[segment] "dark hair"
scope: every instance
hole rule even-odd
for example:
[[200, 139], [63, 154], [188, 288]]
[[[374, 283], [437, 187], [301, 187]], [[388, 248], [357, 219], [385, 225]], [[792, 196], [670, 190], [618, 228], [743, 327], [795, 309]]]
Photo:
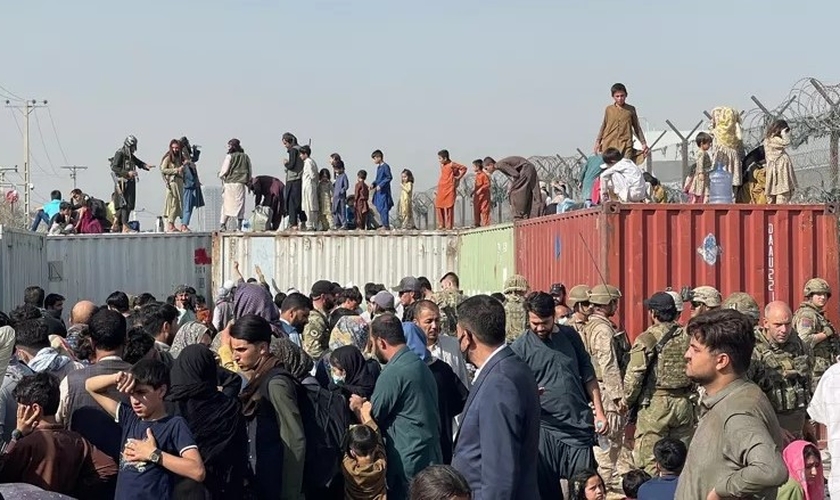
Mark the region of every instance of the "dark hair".
[[652, 309], [651, 310], [655, 319], [661, 322], [673, 322], [680, 316], [675, 306], [664, 310]]
[[330, 180], [331, 178], [331, 174], [329, 170], [325, 168], [320, 170], [319, 174], [319, 178], [324, 179], [322, 178], [326, 178], [326, 180]]
[[338, 295], [339, 302], [351, 301], [353, 302], [362, 303], [363, 299], [362, 295], [358, 287], [353, 287], [343, 289]]
[[57, 412], [60, 400], [60, 382], [57, 377], [47, 372], [43, 372], [27, 376], [22, 377], [13, 391], [13, 395], [17, 404], [28, 405], [37, 404], [42, 408], [43, 416], [54, 416]]
[[687, 447], [682, 441], [669, 437], [665, 437], [656, 442], [653, 449], [654, 456], [659, 468], [665, 471], [677, 474], [681, 473], [686, 461], [687, 455]]
[[82, 325], [77, 334], [75, 344], [71, 347], [76, 358], [80, 361], [95, 361], [94, 350], [91, 341], [89, 329], [88, 325]]
[[35, 306], [27, 304], [25, 304], [14, 309], [10, 313], [11, 326], [14, 327], [18, 324], [24, 321], [43, 318], [43, 314], [39, 308]]
[[423, 311], [427, 310], [434, 311], [440, 313], [440, 308], [437, 303], [433, 301], [424, 299], [425, 300], [420, 300], [411, 305], [415, 317]]
[[137, 327], [128, 331], [127, 340], [122, 357], [124, 361], [130, 364], [135, 364], [145, 357], [155, 346], [155, 338]]
[[483, 165], [483, 160], [479, 159], [475, 159], [472, 163], [473, 165], [478, 167], [483, 170], [484, 166]]
[[78, 195], [82, 195], [83, 193], [81, 189], [76, 189], [78, 188], [71, 190], [70, 195], [73, 196]]
[[69, 202], [63, 201], [59, 204], [59, 210], [69, 210], [73, 207], [72, 206]]
[[283, 301], [281, 305], [281, 312], [284, 312], [297, 309], [307, 309], [311, 311], [313, 308], [313, 304], [311, 299], [302, 293], [291, 293]]
[[573, 476], [569, 482], [569, 497], [575, 500], [585, 500], [586, 496], [585, 492], [587, 483], [591, 478], [596, 477], [600, 478], [605, 491], [606, 489], [606, 483], [604, 483], [603, 479], [597, 471], [590, 469], [587, 469], [580, 471]]
[[51, 308], [57, 304], [58, 302], [62, 302], [66, 301], [66, 298], [59, 294], [51, 293], [45, 296], [44, 303], [44, 307], [47, 309]]
[[444, 149], [443, 149], [438, 152], [438, 156], [445, 159], [446, 160], [450, 160], [450, 154], [448, 150]]
[[623, 159], [623, 153], [617, 149], [610, 147], [605, 150], [602, 155], [604, 162], [609, 165], [613, 165]]
[[457, 496], [471, 495], [472, 491], [464, 476], [454, 468], [448, 465], [431, 465], [414, 476], [410, 486], [409, 500], [434, 500], [447, 499]]
[[710, 144], [714, 141], [711, 135], [705, 132], [699, 132], [696, 136], [695, 141], [698, 147], [702, 146], [704, 144]]
[[50, 192], [51, 200], [61, 200], [62, 198], [62, 196], [61, 191], [57, 190], [54, 190]]
[[810, 457], [815, 458], [822, 462], [821, 454], [817, 448], [813, 444], [809, 444], [803, 447], [803, 457], [806, 461]]
[[642, 469], [633, 469], [624, 474], [622, 478], [622, 488], [625, 496], [634, 499], [638, 497], [638, 493], [640, 486], [651, 479], [651, 475]]
[[379, 442], [379, 438], [375, 431], [366, 425], [357, 425], [352, 427], [347, 431], [346, 435], [344, 449], [348, 456], [352, 450], [357, 456], [366, 457], [372, 456]]
[[363, 170], [359, 170], [357, 174], [357, 177], [362, 180], [366, 180], [367, 176], [367, 174], [366, 170], [362, 169]]
[[299, 147], [299, 152], [300, 154], [304, 154], [308, 156], [310, 156], [312, 152], [311, 147], [307, 145], [304, 145]]
[[142, 359], [134, 364], [129, 371], [134, 377], [137, 384], [147, 385], [152, 387], [153, 389], [157, 389], [165, 385], [169, 387], [170, 383], [168, 367], [161, 361], [154, 359]]
[[420, 288], [420, 290], [429, 290], [429, 291], [433, 290], [432, 284], [428, 278], [424, 276], [421, 276], [417, 278], [417, 282]]
[[770, 137], [780, 136], [781, 132], [787, 129], [789, 130], [790, 128], [789, 124], [784, 120], [775, 120], [769, 127], [766, 134], [766, 138], [772, 138]]
[[298, 140], [295, 135], [289, 132], [285, 132], [282, 136], [282, 140], [288, 143], [292, 146], [294, 146], [298, 145]]
[[457, 312], [458, 324], [478, 339], [481, 344], [492, 347], [496, 347], [505, 343], [505, 312], [503, 304], [492, 297], [485, 295], [478, 295], [466, 299], [457, 306]]
[[371, 302], [372, 298], [380, 291], [384, 290], [385, 288], [384, 286], [373, 283], [366, 283], [364, 286], [364, 294], [366, 302]]
[[452, 282], [455, 286], [459, 288], [460, 286], [460, 281], [458, 275], [454, 272], [450, 271], [443, 275], [443, 276], [440, 281], [441, 283], [446, 280], [448, 280]]
[[4, 312], [0, 310], [0, 327], [8, 326], [12, 326], [12, 321], [10, 317]]
[[41, 308], [43, 307], [45, 297], [45, 293], [44, 289], [38, 286], [30, 286], [25, 289], [24, 294], [24, 305], [29, 305]]
[[89, 325], [90, 338], [93, 342], [95, 349], [103, 351], [113, 351], [125, 345], [127, 325], [125, 317], [121, 314], [115, 311], [109, 310], [104, 310], [96, 313], [92, 316]]
[[650, 173], [649, 172], [645, 172], [644, 171], [643, 176], [644, 181], [651, 184], [651, 186], [657, 186], [661, 184], [659, 180]]
[[504, 304], [506, 299], [505, 298], [504, 294], [500, 292], [495, 292], [490, 295], [490, 296], [498, 301], [503, 304]]
[[737, 375], [743, 375], [749, 367], [755, 343], [755, 336], [750, 319], [742, 313], [732, 309], [714, 309], [692, 318], [686, 326], [687, 333], [693, 338], [708, 348], [710, 352], [725, 354], [729, 357], [733, 369]]
[[179, 312], [173, 305], [165, 303], [155, 303], [144, 306], [142, 311], [144, 315], [142, 326], [145, 331], [154, 337], [160, 334], [165, 324], [171, 323], [177, 320], [179, 316]]
[[377, 149], [378, 150], [374, 150], [371, 155], [371, 158], [377, 158], [375, 157], [384, 158], [384, 155], [381, 150]]
[[342, 168], [343, 166], [343, 162], [341, 157], [340, 154], [336, 153], [334, 153], [330, 155], [330, 158], [337, 162], [341, 162]]
[[389, 312], [381, 315], [374, 319], [370, 328], [370, 334], [378, 339], [384, 340], [388, 345], [392, 346], [403, 345], [407, 343], [400, 319], [394, 314]]
[[611, 90], [611, 95], [613, 95], [618, 92], [624, 92], [626, 95], [628, 92], [626, 86], [622, 83], [616, 83], [612, 85]]
[[550, 294], [543, 292], [534, 292], [526, 297], [524, 304], [526, 312], [531, 313], [542, 319], [552, 317], [555, 315], [555, 304], [554, 299]]
[[483, 164], [486, 168], [487, 165], [494, 165], [497, 163], [496, 162], [492, 157], [488, 156], [486, 157], [485, 157], [483, 161]]
[[286, 294], [282, 292], [278, 292], [273, 298], [273, 302], [278, 309], [279, 310], [281, 309], [283, 301], [287, 298], [287, 294]]
[[271, 326], [268, 321], [260, 316], [253, 314], [247, 314], [235, 320], [230, 330], [230, 336], [235, 339], [244, 340], [250, 343], [264, 342], [269, 343], [272, 337], [272, 331]]
[[130, 308], [129, 301], [128, 297], [126, 293], [121, 291], [116, 291], [111, 293], [106, 300], [106, 305], [122, 313], [127, 312]]
[[411, 170], [407, 169], [402, 170], [402, 174], [406, 175], [407, 179], [407, 182], [414, 183], [415, 181], [414, 176]]
[[17, 346], [36, 351], [50, 346], [48, 328], [45, 322], [40, 319], [28, 319], [15, 324], [14, 328], [15, 332], [15, 343]]

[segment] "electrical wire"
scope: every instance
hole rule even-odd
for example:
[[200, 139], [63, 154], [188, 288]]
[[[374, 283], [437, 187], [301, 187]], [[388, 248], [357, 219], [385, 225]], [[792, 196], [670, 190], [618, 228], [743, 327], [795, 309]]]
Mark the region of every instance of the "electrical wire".
[[[51, 174], [44, 169], [40, 164], [34, 154], [30, 151], [30, 160], [36, 167], [40, 172], [47, 176], [53, 177], [58, 174]], [[17, 119], [17, 117], [14, 113], [14, 110], [10, 109], [10, 111], [15, 122], [17, 128], [22, 139], [24, 135], [23, 131]]]
[[51, 111], [50, 107], [46, 107], [48, 115], [56, 140], [59, 149], [62, 155], [63, 161], [67, 164], [71, 163], [68, 160], [58, 135], [56, 126]]
[[5, 97], [10, 99], [23, 101], [24, 99], [1, 85], [0, 86], [0, 91], [3, 91]]
[[55, 176], [61, 176], [56, 169], [49, 153], [43, 134], [42, 129], [38, 115], [37, 111], [33, 110], [33, 113], [35, 117], [35, 120], [42, 146], [46, 156], [48, 164], [53, 172]]

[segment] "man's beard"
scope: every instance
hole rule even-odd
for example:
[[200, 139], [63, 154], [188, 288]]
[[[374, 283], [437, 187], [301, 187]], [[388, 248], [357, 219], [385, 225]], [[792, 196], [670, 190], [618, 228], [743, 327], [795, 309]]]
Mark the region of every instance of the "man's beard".
[[374, 351], [373, 353], [376, 358], [380, 364], [387, 364], [388, 360], [386, 359], [384, 355], [381, 351], [378, 346], [374, 345]]

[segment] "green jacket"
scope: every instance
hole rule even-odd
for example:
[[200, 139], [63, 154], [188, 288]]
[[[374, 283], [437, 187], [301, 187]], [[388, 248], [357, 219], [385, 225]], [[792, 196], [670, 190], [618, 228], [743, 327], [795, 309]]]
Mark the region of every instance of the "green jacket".
[[236, 152], [230, 154], [231, 158], [229, 167], [227, 172], [222, 178], [224, 183], [232, 184], [237, 183], [244, 184], [248, 184], [251, 178], [252, 174], [251, 164], [249, 156], [246, 153]]

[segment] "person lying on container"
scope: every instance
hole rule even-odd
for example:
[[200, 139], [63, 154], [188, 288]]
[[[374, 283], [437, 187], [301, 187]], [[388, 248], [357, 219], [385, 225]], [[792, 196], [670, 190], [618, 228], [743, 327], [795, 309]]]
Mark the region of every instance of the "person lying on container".
[[602, 200], [609, 200], [627, 203], [642, 202], [646, 197], [646, 185], [642, 171], [633, 161], [624, 158], [621, 152], [614, 148], [608, 148], [603, 154], [604, 163], [601, 167], [602, 171], [600, 175], [600, 193]]

